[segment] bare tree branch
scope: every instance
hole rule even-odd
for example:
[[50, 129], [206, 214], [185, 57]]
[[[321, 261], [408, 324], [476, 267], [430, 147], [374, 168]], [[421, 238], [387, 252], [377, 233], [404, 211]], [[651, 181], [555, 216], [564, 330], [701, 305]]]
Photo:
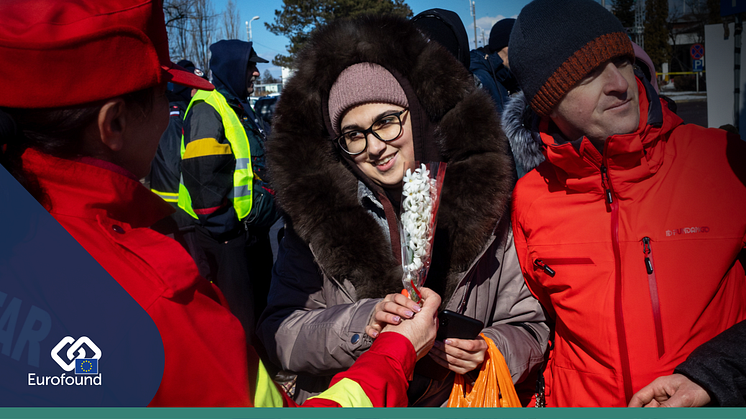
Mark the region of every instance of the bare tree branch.
[[[164, 12], [169, 40], [169, 52], [172, 60], [177, 61], [183, 59], [187, 59], [193, 62], [197, 67], [207, 71], [209, 63], [209, 46], [216, 40], [217, 16], [214, 12], [211, 0], [164, 0]], [[238, 17], [236, 12], [236, 27]]]
[[225, 9], [222, 14], [222, 39], [240, 39], [239, 36], [240, 24], [239, 22], [240, 18], [236, 3], [232, 0], [228, 0]]
[[206, 71], [209, 67], [209, 59], [210, 57], [209, 46], [215, 41], [214, 36], [216, 29], [216, 17], [210, 0], [193, 0], [192, 7], [191, 32], [191, 47], [190, 51], [196, 66]]

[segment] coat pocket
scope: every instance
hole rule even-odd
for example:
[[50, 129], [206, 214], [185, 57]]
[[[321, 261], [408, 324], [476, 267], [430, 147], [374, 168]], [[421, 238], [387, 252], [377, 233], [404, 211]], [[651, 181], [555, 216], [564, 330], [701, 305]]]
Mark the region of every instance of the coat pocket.
[[563, 266], [574, 265], [593, 265], [594, 263], [592, 259], [587, 257], [550, 257], [546, 258], [535, 258], [533, 263], [534, 269], [542, 271], [551, 277], [555, 277], [558, 268], [561, 271]]
[[644, 264], [648, 280], [648, 284], [656, 336], [658, 356], [660, 359], [665, 352], [663, 332], [662, 331], [662, 322], [661, 315], [660, 300], [657, 281], [654, 267], [651, 240], [649, 237], [643, 237], [642, 242], [643, 248]]

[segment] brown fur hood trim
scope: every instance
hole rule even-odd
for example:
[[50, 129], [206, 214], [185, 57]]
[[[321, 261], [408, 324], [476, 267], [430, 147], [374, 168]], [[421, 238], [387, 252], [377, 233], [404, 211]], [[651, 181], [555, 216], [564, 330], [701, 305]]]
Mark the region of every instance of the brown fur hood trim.
[[425, 39], [408, 20], [389, 16], [368, 16], [354, 20], [339, 20], [317, 30], [297, 58], [298, 70], [285, 87], [276, 109], [274, 124], [267, 154], [277, 201], [297, 234], [309, 244], [324, 272], [340, 281], [347, 279], [356, 287], [357, 298], [375, 298], [401, 290], [401, 268], [389, 249], [384, 234], [373, 218], [358, 204], [356, 175], [334, 146], [326, 112], [328, 92], [339, 74], [348, 66], [361, 62], [374, 62], [390, 70], [400, 81], [409, 98], [410, 108], [417, 107], [420, 112], [412, 112], [417, 160], [440, 160], [448, 163], [438, 218], [438, 240], [446, 240], [443, 272], [447, 272], [446, 296], [454, 289], [461, 275], [482, 251], [499, 219], [507, 210], [507, 204], [513, 185], [513, 163], [507, 151], [509, 146], [499, 124], [499, 118], [488, 94], [476, 88], [473, 79], [463, 66], [442, 47]]

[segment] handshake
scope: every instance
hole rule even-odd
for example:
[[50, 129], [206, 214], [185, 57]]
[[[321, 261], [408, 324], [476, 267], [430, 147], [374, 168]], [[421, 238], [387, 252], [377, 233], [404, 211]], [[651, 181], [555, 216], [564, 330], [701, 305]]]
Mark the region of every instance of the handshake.
[[[420, 288], [422, 299], [421, 306], [403, 295], [399, 294], [391, 294], [378, 304], [366, 329], [366, 333], [373, 337], [377, 337], [380, 333], [393, 332], [401, 334], [411, 342], [416, 352], [418, 360], [428, 353], [434, 343], [438, 327], [438, 311], [441, 301], [440, 296], [428, 288]], [[401, 315], [384, 310], [387, 305], [404, 311]]]

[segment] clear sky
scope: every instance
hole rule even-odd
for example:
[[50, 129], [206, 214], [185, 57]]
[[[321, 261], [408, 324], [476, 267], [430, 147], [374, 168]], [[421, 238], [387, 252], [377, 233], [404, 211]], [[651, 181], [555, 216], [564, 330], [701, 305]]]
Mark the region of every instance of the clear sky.
[[[234, 0], [237, 4], [242, 24], [242, 39], [247, 40], [245, 22], [258, 15], [259, 19], [251, 21], [251, 31], [255, 49], [259, 56], [271, 60], [277, 54], [286, 54], [287, 38], [274, 35], [266, 29], [264, 23], [274, 21], [274, 11], [281, 9], [283, 4], [282, 0]], [[522, 8], [530, 0], [475, 0], [477, 35], [478, 46], [482, 46], [482, 30], [484, 30], [484, 37], [488, 42], [490, 29], [495, 22], [506, 17], [516, 17]], [[440, 8], [454, 11], [459, 14], [467, 30], [471, 48], [474, 48], [474, 20], [471, 15], [469, 0], [405, 0], [415, 14], [431, 8]], [[269, 64], [259, 64], [259, 70], [262, 74], [268, 68], [274, 76], [279, 77], [281, 73], [280, 68]], [[216, 13], [220, 13], [225, 7], [226, 0], [213, 0], [213, 5]]]

